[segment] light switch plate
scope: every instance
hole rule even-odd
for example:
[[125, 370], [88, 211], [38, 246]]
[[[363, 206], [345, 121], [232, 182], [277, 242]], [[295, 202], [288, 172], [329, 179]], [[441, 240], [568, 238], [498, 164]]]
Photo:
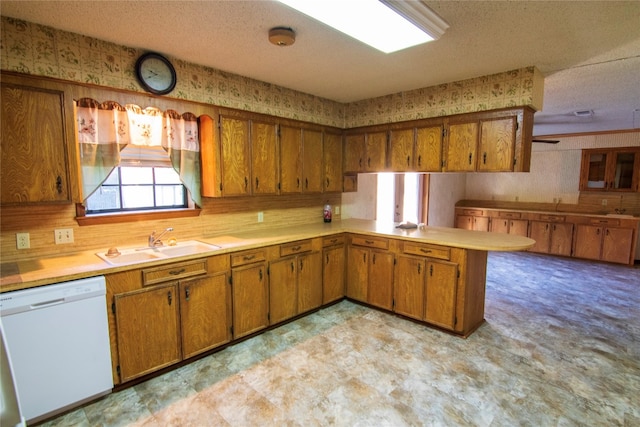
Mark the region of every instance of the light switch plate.
[[55, 231], [54, 229], [55, 239], [55, 243], [58, 244], [63, 244], [72, 243], [74, 242], [74, 238], [73, 229], [56, 229]]

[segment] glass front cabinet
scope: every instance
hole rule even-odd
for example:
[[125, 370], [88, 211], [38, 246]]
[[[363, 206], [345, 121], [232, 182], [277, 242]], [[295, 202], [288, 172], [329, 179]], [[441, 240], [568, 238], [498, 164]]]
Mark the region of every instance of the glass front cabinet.
[[640, 192], [640, 147], [627, 147], [625, 148], [599, 149], [593, 149], [583, 150], [582, 157], [580, 187], [580, 191], [615, 191]]

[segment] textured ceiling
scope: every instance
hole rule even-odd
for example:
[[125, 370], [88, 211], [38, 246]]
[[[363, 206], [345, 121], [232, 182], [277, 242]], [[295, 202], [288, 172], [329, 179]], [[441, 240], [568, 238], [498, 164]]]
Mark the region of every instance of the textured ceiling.
[[[129, 46], [157, 51], [177, 58], [341, 102], [355, 101], [535, 65], [545, 76], [544, 106], [535, 116], [534, 134], [543, 135], [640, 128], [640, 97], [640, 1], [425, 1], [428, 5], [449, 23], [450, 27], [439, 41], [385, 55], [273, 1], [4, 1], [0, 3], [0, 14]], [[297, 32], [296, 44], [284, 48], [271, 45], [267, 38], [268, 28], [287, 25]], [[594, 110], [594, 116], [589, 119], [574, 117], [574, 110]]]

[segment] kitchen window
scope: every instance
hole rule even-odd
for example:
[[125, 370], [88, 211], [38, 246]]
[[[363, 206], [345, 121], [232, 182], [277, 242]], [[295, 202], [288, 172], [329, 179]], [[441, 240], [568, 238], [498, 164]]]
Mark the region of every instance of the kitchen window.
[[376, 220], [389, 223], [411, 222], [416, 224], [421, 223], [426, 223], [428, 180], [428, 175], [424, 174], [414, 173], [395, 174], [391, 173], [380, 173], [378, 176]]

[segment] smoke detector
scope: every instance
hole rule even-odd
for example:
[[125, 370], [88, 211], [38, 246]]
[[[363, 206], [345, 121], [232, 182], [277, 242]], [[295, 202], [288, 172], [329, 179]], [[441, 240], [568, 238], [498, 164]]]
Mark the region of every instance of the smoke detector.
[[283, 47], [292, 45], [295, 41], [295, 32], [291, 28], [285, 27], [275, 27], [269, 30], [269, 40], [272, 44]]

